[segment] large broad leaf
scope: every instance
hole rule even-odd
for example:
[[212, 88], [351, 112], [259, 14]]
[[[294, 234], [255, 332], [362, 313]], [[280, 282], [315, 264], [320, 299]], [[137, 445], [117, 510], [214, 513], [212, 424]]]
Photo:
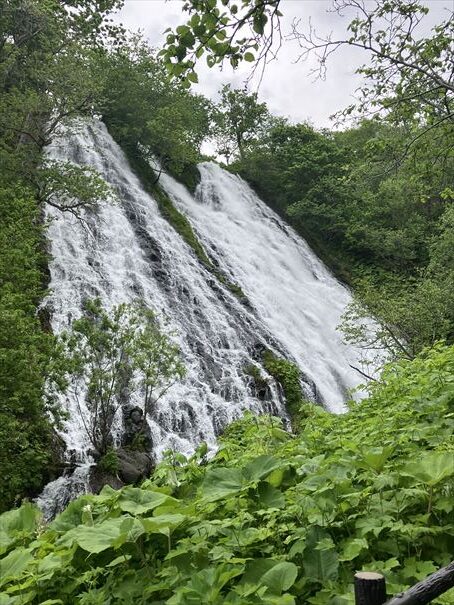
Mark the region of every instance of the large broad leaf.
[[287, 590], [294, 584], [298, 574], [298, 569], [295, 564], [288, 562], [279, 562], [265, 573], [262, 577], [260, 583], [268, 587], [269, 592], [278, 595]]
[[282, 492], [268, 483], [264, 481], [259, 483], [258, 490], [260, 504], [265, 508], [275, 508], [279, 509], [285, 507], [285, 498]]
[[385, 447], [373, 447], [362, 453], [363, 459], [361, 462], [361, 466], [372, 469], [377, 472], [381, 472], [386, 462], [392, 454], [395, 447], [387, 446]]
[[338, 559], [334, 548], [317, 548], [320, 546], [328, 543], [330, 538], [327, 532], [318, 526], [314, 526], [309, 529], [307, 536], [306, 545], [303, 555], [303, 562], [305, 575], [309, 578], [317, 581], [323, 584], [329, 581], [336, 581], [338, 574]]
[[350, 561], [358, 557], [360, 553], [364, 550], [368, 548], [368, 543], [366, 539], [362, 538], [353, 538], [355, 539], [350, 539], [345, 542], [344, 547], [340, 556], [339, 557], [339, 561]]
[[241, 580], [240, 584], [245, 584], [258, 585], [260, 582], [263, 575], [275, 566], [278, 562], [272, 559], [264, 559], [259, 559], [248, 561], [247, 565], [246, 570]]
[[298, 568], [292, 563], [273, 560], [275, 559], [258, 559], [248, 562], [246, 570], [240, 581], [239, 585], [260, 586], [267, 586], [267, 594], [279, 595], [292, 586], [296, 579], [298, 572]]
[[265, 478], [277, 469], [279, 469], [286, 466], [284, 461], [267, 455], [262, 455], [249, 462], [243, 470], [244, 477], [251, 482], [257, 482]]
[[0, 555], [7, 551], [10, 546], [15, 542], [19, 534], [30, 533], [34, 531], [41, 516], [40, 511], [33, 504], [27, 503], [19, 508], [3, 513], [0, 517]]
[[69, 503], [65, 510], [56, 517], [54, 521], [50, 524], [50, 528], [58, 532], [64, 532], [72, 530], [76, 526], [82, 523], [83, 510], [87, 505], [92, 506], [94, 497], [90, 495], [85, 495]]
[[180, 514], [168, 514], [166, 515], [161, 515], [154, 517], [141, 519], [141, 522], [146, 533], [157, 534], [170, 535], [170, 533], [188, 517]]
[[421, 482], [433, 487], [447, 478], [454, 475], [454, 452], [439, 452], [429, 451], [418, 459], [410, 462], [405, 466], [403, 472]]
[[39, 509], [31, 503], [27, 503], [18, 508], [4, 513], [0, 515], [0, 530], [9, 533], [19, 531], [32, 532], [36, 527], [37, 523], [41, 516]]
[[232, 468], [220, 467], [218, 468], [210, 469], [206, 474], [203, 484], [203, 494], [206, 499], [210, 501], [215, 501], [239, 493], [243, 487], [243, 478], [241, 470]]
[[85, 526], [81, 525], [68, 532], [64, 537], [62, 543], [75, 542], [83, 549], [90, 553], [99, 553], [110, 548], [126, 541], [127, 536], [127, 532], [123, 531], [125, 518], [120, 517], [118, 518], [108, 519], [102, 523], [92, 526]]
[[132, 487], [128, 487], [122, 490], [119, 500], [118, 498], [118, 505], [123, 511], [128, 512], [134, 515], [139, 515], [150, 511], [160, 506], [173, 502], [177, 502], [175, 499], [163, 493], [150, 491]]
[[0, 560], [0, 587], [7, 583], [12, 579], [16, 579], [21, 576], [21, 575], [33, 557], [29, 551], [23, 548], [18, 548], [10, 553], [5, 557]]

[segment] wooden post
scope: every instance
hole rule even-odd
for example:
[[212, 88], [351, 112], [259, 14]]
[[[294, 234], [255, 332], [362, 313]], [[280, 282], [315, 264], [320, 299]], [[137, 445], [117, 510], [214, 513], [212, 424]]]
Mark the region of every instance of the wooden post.
[[356, 605], [383, 605], [386, 601], [386, 584], [384, 576], [378, 573], [372, 572], [357, 572], [354, 577], [355, 601]]

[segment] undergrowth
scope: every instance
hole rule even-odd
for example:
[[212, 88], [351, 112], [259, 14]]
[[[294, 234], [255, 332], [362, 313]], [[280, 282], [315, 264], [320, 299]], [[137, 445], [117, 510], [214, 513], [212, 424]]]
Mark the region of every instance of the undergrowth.
[[[285, 432], [277, 418], [246, 416], [226, 429], [215, 457], [207, 463], [203, 446], [191, 459], [169, 451], [151, 476], [140, 488], [126, 487], [118, 491], [105, 487], [99, 496], [81, 496], [48, 526], [43, 525], [38, 511], [29, 503], [0, 517], [0, 604], [5, 605], [28, 603], [46, 605], [194, 604], [347, 605], [353, 603], [352, 579], [356, 570], [373, 570], [385, 574], [389, 593], [393, 595], [451, 561], [454, 544], [454, 347], [439, 346], [416, 359], [387, 366], [379, 383], [371, 384], [369, 397], [342, 416], [329, 414], [318, 406], [305, 406], [306, 422], [298, 436]], [[454, 602], [449, 592], [437, 601], [446, 605]]]

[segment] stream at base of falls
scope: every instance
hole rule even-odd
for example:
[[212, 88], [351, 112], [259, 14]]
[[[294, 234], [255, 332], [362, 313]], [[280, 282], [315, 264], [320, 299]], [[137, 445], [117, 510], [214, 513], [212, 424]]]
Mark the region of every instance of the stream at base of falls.
[[[72, 321], [80, 317], [85, 299], [99, 297], [107, 308], [139, 299], [166, 320], [180, 348], [187, 371], [186, 377], [172, 387], [160, 401], [150, 423], [154, 458], [159, 459], [168, 448], [189, 454], [204, 440], [213, 448], [219, 431], [247, 410], [287, 417], [280, 389], [262, 366], [261, 354], [265, 348], [296, 363], [302, 372], [304, 394], [334, 412], [341, 412], [349, 390], [361, 383], [361, 377], [351, 366], [360, 364], [360, 354], [344, 343], [336, 327], [351, 297], [349, 291], [338, 282], [299, 236], [256, 196], [247, 183], [211, 162], [200, 164], [201, 180], [195, 195], [168, 175], [162, 174], [159, 182], [177, 208], [189, 219], [197, 236], [209, 256], [222, 273], [245, 292], [248, 303], [240, 300], [200, 262], [190, 247], [160, 214], [155, 200], [146, 193], [121, 150], [100, 121], [83, 124], [54, 143], [47, 152], [52, 159], [92, 166], [117, 190], [117, 201], [85, 213], [84, 222], [49, 207], [50, 293], [45, 302], [55, 334], [69, 328]], [[49, 516], [64, 506], [70, 499], [86, 490], [90, 445], [77, 404], [68, 394], [60, 402], [69, 413], [62, 432], [67, 448], [67, 456], [78, 466], [76, 471], [47, 485], [37, 502]], [[250, 364], [257, 365], [270, 384], [265, 393], [257, 394], [244, 370]], [[130, 404], [139, 403], [139, 394], [132, 393]], [[82, 401], [82, 414], [90, 414]]]

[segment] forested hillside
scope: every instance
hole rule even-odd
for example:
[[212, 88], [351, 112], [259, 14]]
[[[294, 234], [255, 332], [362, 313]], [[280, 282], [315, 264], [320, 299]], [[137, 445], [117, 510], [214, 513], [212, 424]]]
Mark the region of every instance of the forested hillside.
[[[452, 439], [454, 404], [454, 19], [451, 11], [430, 31], [423, 26], [428, 10], [419, 0], [359, 3], [353, 0], [336, 1], [333, 8], [350, 16], [347, 38], [335, 41], [293, 28], [291, 37], [306, 54], [317, 53], [323, 78], [330, 55], [351, 44], [364, 52], [362, 92], [354, 105], [340, 110], [332, 130], [272, 114], [258, 91], [225, 83], [214, 101], [197, 92], [199, 61], [214, 69], [227, 61], [235, 68], [244, 62], [259, 70], [274, 52], [284, 6], [277, 0], [185, 0], [184, 23], [168, 30], [163, 49], [155, 49], [140, 33], [128, 32], [110, 18], [122, 0], [0, 0], [0, 513], [0, 604], [197, 603], [339, 604], [352, 602], [352, 574], [359, 569], [381, 570], [394, 594], [452, 559], [454, 449]], [[49, 223], [69, 214], [89, 231], [88, 217], [107, 204], [117, 205], [117, 192], [92, 166], [54, 159], [47, 151], [66, 132], [79, 133], [90, 119], [102, 120], [160, 213], [208, 273], [214, 290], [221, 285], [250, 311], [246, 294], [202, 244], [197, 229], [161, 184], [169, 174], [194, 194], [200, 181], [197, 163], [211, 158], [241, 178], [304, 239], [354, 296], [339, 326], [344, 338], [384, 365], [360, 374], [368, 384], [363, 402], [347, 402], [349, 411], [339, 417], [322, 410], [303, 389], [304, 375], [294, 362], [262, 347], [256, 355], [286, 406], [288, 418], [247, 415], [226, 428], [213, 459], [203, 443], [191, 458], [170, 450], [146, 480], [118, 481], [120, 459], [115, 430], [121, 408], [136, 389], [144, 400], [124, 450], [136, 460], [146, 458], [146, 475], [151, 471], [148, 419], [156, 410], [158, 400], [186, 374], [183, 361], [167, 325], [140, 300], [105, 310], [99, 297], [85, 301], [84, 313], [64, 333], [53, 333], [45, 301], [49, 291]], [[86, 387], [80, 420], [104, 483], [138, 484], [79, 498], [51, 523], [44, 522], [32, 499], [73, 464], [60, 434], [69, 413], [60, 402], [80, 392]], [[273, 387], [256, 364], [243, 368], [255, 396], [266, 400]], [[153, 239], [146, 240], [153, 259]], [[449, 592], [439, 603], [451, 603]]]

